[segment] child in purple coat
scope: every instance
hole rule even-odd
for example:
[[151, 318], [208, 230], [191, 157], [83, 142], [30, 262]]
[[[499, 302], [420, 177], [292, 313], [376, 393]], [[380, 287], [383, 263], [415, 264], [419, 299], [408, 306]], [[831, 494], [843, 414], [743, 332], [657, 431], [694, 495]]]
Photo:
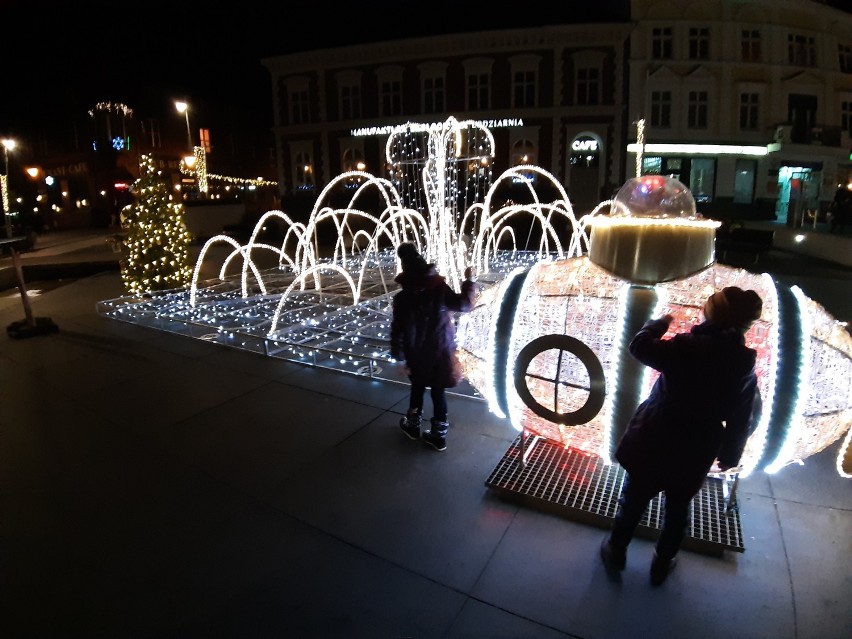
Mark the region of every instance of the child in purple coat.
[[425, 388], [430, 387], [434, 415], [431, 421], [431, 429], [422, 433], [422, 440], [438, 451], [445, 450], [448, 427], [445, 389], [456, 386], [460, 380], [455, 354], [456, 348], [454, 319], [450, 311], [465, 312], [473, 308], [476, 290], [470, 266], [466, 270], [460, 293], [456, 293], [437, 272], [433, 264], [427, 264], [412, 243], [402, 243], [397, 250], [403, 271], [394, 279], [403, 289], [394, 296], [391, 330], [391, 357], [402, 363], [411, 383], [410, 399], [407, 415], [400, 420], [400, 428], [411, 440], [420, 438]]

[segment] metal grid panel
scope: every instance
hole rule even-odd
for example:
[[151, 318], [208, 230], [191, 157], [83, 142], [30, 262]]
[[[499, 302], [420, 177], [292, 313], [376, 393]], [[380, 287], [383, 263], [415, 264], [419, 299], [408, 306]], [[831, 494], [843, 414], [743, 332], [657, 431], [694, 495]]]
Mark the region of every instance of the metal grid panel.
[[[509, 448], [486, 481], [486, 486], [506, 496], [540, 509], [605, 528], [610, 527], [616, 512], [620, 492], [626, 472], [617, 464], [606, 464], [598, 457], [581, 452], [537, 436], [527, 435], [524, 439], [523, 464], [521, 445], [522, 439], [520, 434]], [[744, 551], [743, 538], [738, 508], [733, 500], [735, 479], [708, 477], [703, 488], [694, 499], [689, 530], [683, 544], [683, 548], [706, 554], [721, 555], [724, 550]], [[648, 539], [655, 539], [662, 526], [662, 495], [653, 498], [635, 534]]]

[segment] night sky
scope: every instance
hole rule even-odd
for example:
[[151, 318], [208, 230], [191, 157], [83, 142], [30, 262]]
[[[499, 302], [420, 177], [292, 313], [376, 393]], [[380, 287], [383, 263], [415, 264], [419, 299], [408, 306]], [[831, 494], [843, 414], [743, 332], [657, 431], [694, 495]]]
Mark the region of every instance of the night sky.
[[[261, 58], [294, 52], [360, 43], [446, 33], [541, 26], [579, 21], [625, 21], [627, 0], [597, 0], [515, 5], [511, 11], [501, 11], [494, 3], [449, 1], [341, 2], [321, 4], [314, 2], [234, 3], [225, 11], [200, 2], [150, 0], [145, 2], [22, 0], [0, 0], [0, 20], [4, 29], [3, 55], [6, 64], [0, 78], [0, 135], [14, 137], [50, 122], [81, 117], [98, 102], [121, 102], [132, 108], [139, 117], [168, 117], [174, 113], [174, 99], [185, 99], [198, 110], [203, 106], [265, 130], [272, 126], [271, 82]], [[851, 0], [837, 3], [850, 10]]]
[[[313, 2], [298, 3], [299, 10], [283, 8], [296, 2], [254, 3], [265, 7], [241, 12], [249, 3], [234, 3], [229, 10], [205, 9], [206, 3], [152, 0], [138, 3], [0, 0], [2, 24], [18, 35], [3, 44], [8, 67], [0, 76], [0, 135], [16, 136], [16, 129], [38, 126], [47, 118], [64, 118], [70, 113], [84, 114], [98, 102], [121, 102], [141, 116], [163, 117], [174, 111], [174, 99], [185, 99], [192, 105], [211, 104], [261, 125], [272, 126], [271, 78], [260, 60], [264, 57], [328, 47], [435, 34], [544, 25], [553, 22], [570, 22], [570, 18], [544, 4], [527, 13], [497, 11], [494, 4], [430, 1], [328, 3], [345, 7], [339, 10]], [[584, 13], [595, 22], [622, 18], [616, 8], [625, 3], [618, 0], [596, 0]], [[463, 5], [470, 5], [461, 14], [453, 12]], [[305, 8], [323, 6], [313, 13]]]

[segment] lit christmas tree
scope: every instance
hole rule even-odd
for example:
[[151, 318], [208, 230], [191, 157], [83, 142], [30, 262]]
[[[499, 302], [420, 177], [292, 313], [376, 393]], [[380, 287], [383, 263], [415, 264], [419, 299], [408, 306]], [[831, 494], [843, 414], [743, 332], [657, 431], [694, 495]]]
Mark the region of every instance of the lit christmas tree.
[[133, 185], [136, 202], [125, 208], [122, 215], [122, 224], [127, 233], [124, 243], [127, 249], [127, 258], [122, 261], [121, 275], [129, 292], [139, 294], [188, 286], [192, 275], [188, 248], [192, 237], [184, 224], [184, 204], [174, 202], [169, 186], [154, 166], [151, 156], [143, 155], [140, 166], [141, 176]]

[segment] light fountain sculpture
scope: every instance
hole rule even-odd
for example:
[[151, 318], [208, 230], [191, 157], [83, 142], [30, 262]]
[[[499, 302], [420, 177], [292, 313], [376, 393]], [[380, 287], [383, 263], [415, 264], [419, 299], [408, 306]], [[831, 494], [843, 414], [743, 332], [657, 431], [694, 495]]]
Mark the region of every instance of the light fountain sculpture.
[[[758, 351], [758, 375], [763, 407], [760, 420], [748, 441], [739, 471], [742, 477], [756, 470], [774, 472], [824, 449], [848, 432], [852, 418], [852, 339], [844, 326], [798, 289], [779, 285], [769, 276], [714, 263], [714, 240], [717, 223], [697, 215], [692, 195], [679, 181], [661, 176], [646, 176], [627, 181], [613, 201], [610, 215], [591, 215], [583, 221], [591, 228], [590, 249], [586, 256], [538, 263], [509, 275], [498, 287], [485, 291], [474, 311], [463, 317], [460, 342], [469, 375], [497, 413], [508, 416], [515, 427], [609, 461], [619, 438], [638, 403], [646, 397], [657, 375], [631, 358], [625, 345], [646, 320], [669, 313], [675, 318], [669, 331], [681, 333], [699, 321], [703, 301], [712, 293], [730, 284], [757, 291], [764, 301], [762, 316], [747, 333], [746, 342]], [[837, 470], [849, 477], [841, 451]]]
[[[459, 352], [472, 393], [483, 398], [496, 414], [506, 416], [515, 428], [608, 461], [626, 419], [653, 383], [653, 375], [635, 364], [626, 353], [625, 342], [645, 318], [667, 312], [676, 317], [670, 330], [679, 331], [699, 320], [701, 304], [712, 291], [731, 285], [755, 289], [765, 301], [762, 317], [748, 333], [747, 340], [760, 354], [758, 365], [764, 412], [743, 456], [742, 476], [759, 469], [772, 472], [820, 451], [846, 434], [837, 465], [840, 475], [852, 477], [844, 452], [849, 449], [852, 420], [852, 339], [844, 326], [798, 289], [778, 285], [768, 276], [716, 264], [713, 251], [716, 223], [696, 215], [693, 197], [681, 183], [657, 175], [628, 181], [615, 198], [578, 220], [558, 179], [539, 167], [517, 166], [491, 181], [494, 139], [482, 123], [452, 119], [436, 125], [407, 124], [392, 130], [386, 149], [390, 180], [357, 171], [341, 174], [322, 191], [306, 223], [295, 221], [282, 211], [269, 211], [259, 220], [246, 245], [220, 234], [201, 247], [190, 288], [101, 302], [97, 310], [106, 316], [305, 363], [401, 382], [387, 371], [389, 320], [397, 263], [394, 249], [401, 241], [413, 241], [455, 288], [468, 263], [477, 268], [481, 291], [474, 310], [458, 317]], [[519, 250], [511, 221], [526, 216], [541, 234], [535, 250]], [[262, 228], [273, 218], [286, 227], [281, 246], [259, 242]], [[201, 281], [201, 270], [223, 246], [227, 251], [217, 278]], [[497, 202], [507, 182], [527, 193], [528, 202]], [[347, 205], [337, 209], [326, 203], [332, 194], [352, 188]], [[331, 224], [337, 236], [332, 247], [321, 247], [320, 228]], [[383, 207], [378, 215], [359, 208], [369, 195]], [[558, 196], [550, 201], [540, 200], [536, 185], [544, 183]], [[274, 257], [275, 266], [263, 269], [261, 255]]]

